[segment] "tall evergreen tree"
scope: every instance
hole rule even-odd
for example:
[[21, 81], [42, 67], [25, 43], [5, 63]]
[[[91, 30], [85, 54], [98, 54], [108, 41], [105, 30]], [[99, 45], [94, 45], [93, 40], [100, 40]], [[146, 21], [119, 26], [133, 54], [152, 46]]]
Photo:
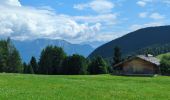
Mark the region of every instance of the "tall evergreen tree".
[[113, 63], [113, 65], [118, 63], [122, 61], [121, 52], [120, 48], [117, 46], [114, 48], [114, 50]]
[[21, 58], [19, 54], [19, 53], [15, 47], [12, 43], [9, 37], [7, 40], [7, 52], [8, 50], [7, 58], [8, 56], [7, 61], [7, 65], [8, 69], [7, 67], [7, 72], [16, 73], [20, 73], [24, 70], [23, 69]]
[[24, 69], [23, 72], [25, 75], [27, 72], [28, 66], [24, 61], [23, 66]]
[[8, 55], [7, 48], [7, 42], [5, 40], [1, 40], [0, 43], [0, 72], [5, 72], [5, 70], [7, 66], [7, 53]]
[[64, 59], [66, 56], [66, 55], [62, 48], [54, 46], [47, 46], [42, 52], [40, 57], [39, 68], [40, 74], [60, 74], [61, 70], [62, 63]]
[[30, 66], [32, 66], [33, 70], [34, 73], [38, 73], [38, 65], [35, 57], [32, 57], [30, 61]]
[[21, 73], [23, 70], [22, 62], [20, 57], [19, 53], [15, 47], [12, 43], [9, 37], [7, 40], [8, 41], [1, 40], [0, 43], [0, 60], [1, 64], [0, 69], [1, 72], [18, 73]]

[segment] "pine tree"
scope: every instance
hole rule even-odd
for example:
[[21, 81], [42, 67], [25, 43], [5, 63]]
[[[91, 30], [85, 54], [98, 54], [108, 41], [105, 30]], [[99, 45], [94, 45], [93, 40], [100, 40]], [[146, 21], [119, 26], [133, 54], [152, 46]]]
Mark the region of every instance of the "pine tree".
[[116, 46], [114, 49], [113, 64], [113, 65], [117, 64], [122, 61], [121, 53], [120, 48]]
[[35, 57], [32, 57], [30, 61], [30, 66], [32, 66], [33, 70], [34, 73], [38, 73], [38, 65]]
[[59, 74], [61, 73], [61, 69], [62, 63], [64, 59], [66, 56], [66, 55], [62, 48], [54, 46], [47, 46], [42, 52], [40, 57], [39, 68], [40, 74]]
[[23, 66], [24, 69], [23, 72], [25, 75], [27, 72], [28, 66], [24, 61]]
[[7, 52], [8, 50], [7, 58], [8, 56], [7, 61], [7, 65], [8, 69], [7, 67], [7, 72], [16, 73], [20, 73], [24, 70], [23, 69], [21, 58], [19, 54], [19, 53], [15, 47], [12, 43], [10, 38], [8, 38], [7, 41]]
[[34, 73], [33, 69], [31, 65], [29, 65], [28, 64], [26, 73], [29, 74], [34, 74]]
[[21, 59], [19, 53], [16, 49], [14, 49], [9, 56], [8, 60], [9, 62], [8, 63], [9, 69], [8, 67], [8, 72], [17, 73], [22, 73], [23, 71], [23, 67]]
[[1, 62], [0, 71], [2, 72], [17, 73], [21, 73], [23, 70], [22, 62], [20, 57], [19, 53], [15, 47], [12, 43], [9, 37], [6, 41], [2, 40], [0, 42], [0, 64]]

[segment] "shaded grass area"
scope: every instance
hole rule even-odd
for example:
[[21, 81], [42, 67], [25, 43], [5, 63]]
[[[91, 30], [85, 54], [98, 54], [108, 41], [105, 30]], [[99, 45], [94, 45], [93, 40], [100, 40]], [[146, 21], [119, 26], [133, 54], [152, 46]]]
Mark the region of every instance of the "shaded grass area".
[[163, 76], [155, 77], [136, 77], [116, 76], [107, 75], [79, 76], [53, 76], [35, 75], [31, 75], [9, 74], [0, 74], [0, 100], [116, 100], [166, 100], [170, 99], [170, 77]]

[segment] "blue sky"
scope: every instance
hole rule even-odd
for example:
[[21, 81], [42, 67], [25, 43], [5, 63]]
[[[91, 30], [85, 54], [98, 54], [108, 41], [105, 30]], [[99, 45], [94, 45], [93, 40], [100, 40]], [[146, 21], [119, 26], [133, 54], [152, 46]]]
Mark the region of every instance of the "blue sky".
[[0, 0], [0, 9], [1, 7], [0, 14], [1, 14], [0, 19], [0, 37], [5, 37], [9, 36], [15, 39], [22, 40], [41, 38], [58, 39], [63, 39], [68, 41], [72, 43], [97, 43], [101, 44], [109, 41], [135, 30], [146, 27], [154, 26], [169, 25], [170, 21], [169, 16], [170, 18], [170, 13], [168, 13], [170, 8], [170, 0]]

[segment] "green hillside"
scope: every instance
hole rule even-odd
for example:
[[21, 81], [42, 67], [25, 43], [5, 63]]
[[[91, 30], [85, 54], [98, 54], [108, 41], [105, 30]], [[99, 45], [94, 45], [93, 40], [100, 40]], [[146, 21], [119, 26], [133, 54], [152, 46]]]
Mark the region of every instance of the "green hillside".
[[168, 100], [170, 97], [170, 92], [169, 94], [170, 89], [169, 85], [170, 81], [170, 78], [165, 76], [155, 77], [131, 77], [115, 76], [107, 75], [85, 76], [54, 76], [34, 75], [30, 75], [10, 74], [0, 74], [0, 100], [117, 100]]

